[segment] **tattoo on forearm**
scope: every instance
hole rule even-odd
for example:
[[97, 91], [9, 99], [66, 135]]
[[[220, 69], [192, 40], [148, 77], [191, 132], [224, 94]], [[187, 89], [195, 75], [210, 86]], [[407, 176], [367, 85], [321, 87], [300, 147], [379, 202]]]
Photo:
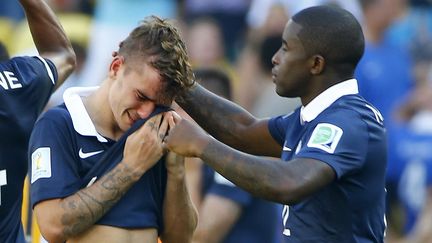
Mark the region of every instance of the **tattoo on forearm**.
[[133, 183], [133, 176], [138, 176], [133, 174], [132, 170], [127, 166], [122, 164], [104, 176], [99, 183], [95, 183], [92, 187], [83, 189], [77, 192], [75, 195], [65, 199], [61, 205], [65, 212], [60, 220], [64, 226], [64, 234], [67, 238], [78, 234], [89, 228], [107, 212], [125, 193]]
[[[259, 157], [247, 155], [232, 149], [228, 149], [224, 147], [225, 145], [210, 143], [204, 150], [202, 159], [208, 164], [225, 177], [242, 188], [256, 195], [266, 196], [267, 197], [270, 192], [266, 186], [267, 185], [271, 184], [272, 176], [264, 170], [260, 170], [261, 172], [259, 176], [260, 183], [256, 183], [258, 175], [256, 173], [256, 169], [252, 168], [259, 165], [257, 164], [262, 164]], [[265, 166], [272, 166], [270, 162]]]

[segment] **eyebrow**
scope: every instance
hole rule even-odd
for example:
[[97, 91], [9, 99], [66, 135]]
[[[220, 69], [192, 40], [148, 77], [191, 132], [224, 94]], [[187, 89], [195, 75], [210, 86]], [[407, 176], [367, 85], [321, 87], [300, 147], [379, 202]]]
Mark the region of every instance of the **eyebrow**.
[[138, 93], [140, 97], [144, 98], [150, 101], [156, 102], [156, 99], [151, 98], [149, 97], [139, 90], [137, 90]]

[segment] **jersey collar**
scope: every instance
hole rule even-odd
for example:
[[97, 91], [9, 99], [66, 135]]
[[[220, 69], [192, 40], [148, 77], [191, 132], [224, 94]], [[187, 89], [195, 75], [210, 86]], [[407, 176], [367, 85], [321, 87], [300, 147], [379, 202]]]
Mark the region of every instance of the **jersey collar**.
[[310, 103], [305, 106], [301, 106], [300, 118], [302, 125], [305, 122], [309, 122], [313, 120], [322, 112], [332, 104], [338, 99], [343, 96], [347, 95], [358, 94], [358, 85], [356, 79], [351, 79], [341, 82], [330, 87], [313, 99]]
[[64, 92], [63, 97], [66, 107], [70, 114], [75, 131], [84, 136], [96, 136], [99, 142], [107, 142], [108, 140], [102, 136], [97, 132], [95, 127], [89, 116], [83, 103], [81, 97], [85, 97], [95, 91], [99, 87], [71, 87]]

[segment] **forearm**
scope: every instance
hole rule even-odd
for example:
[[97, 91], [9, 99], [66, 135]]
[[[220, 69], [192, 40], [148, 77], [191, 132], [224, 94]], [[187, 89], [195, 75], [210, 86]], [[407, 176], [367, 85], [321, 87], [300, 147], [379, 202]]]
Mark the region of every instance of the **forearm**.
[[45, 2], [41, 0], [20, 0], [21, 3], [25, 11], [28, 21], [29, 27], [33, 37], [34, 42], [39, 52], [42, 53], [57, 52], [63, 50], [68, 50], [73, 53], [71, 45], [63, 29], [56, 16]]
[[42, 0], [20, 0], [26, 14], [29, 26], [33, 39], [35, 45], [38, 51], [39, 55], [49, 59], [53, 62], [57, 69], [58, 78], [54, 89], [57, 89], [74, 70], [76, 65], [76, 57], [71, 44], [57, 18], [47, 4]]
[[98, 181], [92, 185], [79, 191], [76, 193], [60, 201], [60, 206], [62, 212], [59, 218], [62, 231], [63, 238], [66, 239], [77, 235], [89, 228], [112, 208], [116, 203], [140, 177], [140, 173], [136, 173], [124, 163], [121, 163], [104, 176]]
[[333, 179], [332, 169], [325, 163], [309, 159], [298, 159], [287, 161], [266, 157], [255, 156], [235, 150], [218, 141], [213, 138], [209, 138], [210, 140], [198, 156], [207, 164], [233, 183], [257, 197], [276, 202], [289, 205], [300, 201]]
[[176, 243], [191, 242], [192, 236], [197, 225], [197, 214], [188, 192], [184, 171], [173, 173], [169, 172], [168, 175], [167, 185], [164, 202], [164, 209], [163, 213], [164, 221], [164, 231], [162, 235], [162, 241], [165, 243]]
[[245, 127], [252, 125], [256, 120], [251, 114], [236, 104], [232, 102], [217, 96], [197, 84], [197, 85], [183, 94], [176, 102], [204, 129], [219, 140], [229, 145], [237, 148], [241, 147], [241, 130]]
[[253, 156], [233, 149], [213, 139], [212, 139], [210, 143], [205, 147], [200, 157], [202, 160], [226, 178], [238, 186], [254, 195], [274, 201], [280, 201], [277, 190], [282, 183], [279, 179], [290, 175], [281, 175], [282, 166], [281, 162], [271, 161], [273, 162], [267, 161], [262, 157]]
[[223, 242], [225, 238], [232, 229], [235, 224], [240, 217], [242, 212], [242, 206], [236, 202], [228, 198], [225, 198], [219, 195], [207, 194], [204, 200], [203, 205], [199, 213], [199, 224], [193, 238], [193, 243], [212, 243]]

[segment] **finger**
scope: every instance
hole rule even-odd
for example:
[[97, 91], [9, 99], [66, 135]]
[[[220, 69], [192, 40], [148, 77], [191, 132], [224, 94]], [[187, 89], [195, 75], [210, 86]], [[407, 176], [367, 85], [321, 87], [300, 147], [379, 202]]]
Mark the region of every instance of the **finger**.
[[166, 152], [170, 151], [166, 140], [167, 140], [167, 135], [162, 141], [162, 142], [161, 146], [164, 152]]
[[155, 116], [156, 117], [156, 121], [155, 121], [158, 128], [160, 127], [163, 119], [163, 113], [161, 113]]
[[158, 114], [158, 115], [152, 117], [148, 120], [146, 121], [145, 125], [149, 127], [152, 132], [158, 132], [160, 124], [161, 124], [162, 114]]
[[177, 112], [173, 111], [171, 112], [175, 123], [180, 122], [178, 121], [182, 120], [182, 118]]
[[172, 116], [170, 116], [168, 120], [169, 125], [169, 129], [173, 129], [174, 128], [176, 124], [175, 125], [174, 117]]
[[165, 115], [164, 118], [162, 121], [162, 123], [160, 127], [159, 128], [159, 132], [158, 130], [160, 142], [161, 140], [162, 142], [165, 137], [167, 133], [169, 124], [168, 125], [169, 121], [168, 122], [169, 118], [168, 119]]

